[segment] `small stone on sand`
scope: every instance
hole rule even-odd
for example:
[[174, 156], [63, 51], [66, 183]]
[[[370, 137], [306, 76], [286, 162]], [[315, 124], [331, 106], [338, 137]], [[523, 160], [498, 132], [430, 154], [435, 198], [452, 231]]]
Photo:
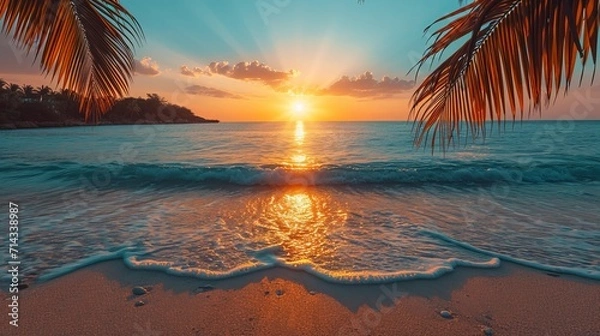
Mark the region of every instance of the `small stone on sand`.
[[148, 292], [145, 287], [137, 286], [132, 289], [132, 293], [135, 295], [143, 295], [148, 293]]
[[140, 300], [136, 302], [135, 305], [137, 307], [145, 305], [145, 302], [141, 300]]
[[309, 294], [312, 295], [316, 295], [316, 292], [314, 291], [309, 291]]
[[448, 319], [452, 319], [453, 317], [451, 313], [448, 311], [444, 310], [440, 312], [440, 315], [444, 318]]
[[278, 296], [282, 296], [284, 293], [285, 292], [281, 289], [277, 289], [276, 291], [276, 295]]
[[197, 293], [202, 293], [210, 291], [215, 289], [212, 285], [208, 284], [209, 285], [202, 285], [197, 287], [195, 291]]
[[494, 333], [493, 329], [489, 327], [487, 327], [483, 329], [483, 331], [484, 335], [488, 336], [492, 336]]

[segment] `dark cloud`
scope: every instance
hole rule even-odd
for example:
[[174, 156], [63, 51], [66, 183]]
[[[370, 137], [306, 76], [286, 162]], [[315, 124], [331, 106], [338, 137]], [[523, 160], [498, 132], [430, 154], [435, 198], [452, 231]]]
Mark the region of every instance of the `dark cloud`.
[[159, 69], [158, 64], [149, 57], [145, 57], [140, 60], [135, 59], [134, 62], [134, 71], [136, 74], [152, 76], [155, 76], [161, 73]]
[[387, 97], [410, 90], [414, 87], [415, 83], [414, 81], [410, 81], [402, 80], [397, 77], [393, 78], [385, 76], [380, 80], [375, 79], [372, 73], [368, 71], [357, 77], [344, 76], [327, 88], [320, 91], [321, 95], [351, 96], [354, 97]]
[[221, 61], [219, 62], [212, 62], [204, 69], [198, 67], [191, 69], [184, 65], [179, 69], [183, 75], [196, 77], [202, 75], [208, 76], [215, 75], [219, 75], [239, 80], [260, 82], [274, 88], [279, 88], [284, 85], [287, 81], [296, 76], [298, 72], [294, 70], [286, 71], [278, 71], [263, 63], [257, 61], [247, 62], [240, 62], [234, 65], [230, 65], [227, 61]]
[[214, 97], [218, 98], [241, 99], [242, 97], [238, 95], [214, 88], [207, 87], [199, 85], [192, 85], [185, 88], [185, 92], [189, 94], [196, 95]]

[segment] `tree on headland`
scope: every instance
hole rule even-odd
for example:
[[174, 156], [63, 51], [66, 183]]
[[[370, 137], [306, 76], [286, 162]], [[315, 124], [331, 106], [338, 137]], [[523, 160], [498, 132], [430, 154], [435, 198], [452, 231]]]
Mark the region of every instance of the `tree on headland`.
[[79, 108], [85, 115], [86, 119], [95, 119], [110, 108], [116, 98], [123, 97], [128, 90], [134, 67], [133, 47], [143, 39], [143, 32], [137, 20], [116, 0], [0, 0], [0, 19], [2, 23], [1, 31], [12, 38], [20, 48], [33, 53], [40, 64], [42, 72], [52, 77], [58, 85], [75, 92], [79, 98]]
[[53, 91], [49, 86], [42, 85], [35, 90], [36, 93], [39, 97], [40, 101], [44, 101], [45, 99], [45, 97], [53, 95], [54, 92]]
[[[35, 89], [30, 85], [9, 84], [0, 87], [0, 129], [43, 127], [75, 126], [84, 125], [84, 116], [79, 109], [77, 93], [64, 88], [56, 92], [47, 86], [41, 86]], [[210, 120], [197, 116], [188, 108], [167, 102], [164, 98], [156, 94], [147, 94], [147, 98], [138, 98], [128, 97], [116, 99], [114, 103], [96, 124], [120, 125], [129, 124], [155, 124], [206, 123], [219, 122], [215, 120]]]
[[580, 86], [586, 64], [592, 63], [595, 71], [597, 54], [600, 0], [473, 0], [451, 13], [439, 19], [425, 30], [443, 24], [431, 33], [433, 41], [416, 67], [417, 71], [426, 63], [440, 59], [443, 52], [456, 47], [419, 85], [411, 99], [411, 116], [414, 120], [415, 144], [430, 143], [432, 148], [437, 144], [444, 148], [460, 138], [463, 127], [472, 137], [485, 136], [487, 120], [500, 122], [509, 118], [513, 120], [537, 112], [541, 113], [543, 107], [547, 107], [561, 91], [568, 92], [578, 63], [581, 67]]
[[20, 85], [14, 83], [10, 83], [9, 85], [8, 83], [8, 89], [7, 89], [9, 93], [13, 93], [15, 94], [22, 95], [23, 93], [21, 86], [18, 86]]
[[0, 80], [1, 85], [0, 86], [0, 110], [5, 111], [14, 112], [15, 108], [20, 104], [23, 94], [22, 88], [17, 84], [12, 83], [8, 83], [3, 80]]
[[32, 99], [34, 96], [34, 92], [35, 90], [33, 86], [31, 85], [23, 85], [21, 89], [25, 98], [30, 99]]

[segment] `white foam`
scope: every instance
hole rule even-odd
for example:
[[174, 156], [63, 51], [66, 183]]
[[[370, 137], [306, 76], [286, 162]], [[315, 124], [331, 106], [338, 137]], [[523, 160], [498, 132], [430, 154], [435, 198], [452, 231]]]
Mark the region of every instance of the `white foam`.
[[55, 268], [41, 275], [38, 279], [40, 281], [47, 281], [70, 273], [82, 268], [105, 261], [123, 258], [127, 258], [132, 255], [140, 253], [138, 249], [130, 247], [125, 247], [113, 252], [104, 252], [82, 259], [81, 259], [69, 264]]
[[529, 267], [545, 271], [574, 275], [593, 279], [600, 280], [600, 271], [597, 271], [589, 269], [585, 269], [568, 267], [554, 266], [514, 257], [504, 254], [485, 250], [449, 237], [439, 232], [425, 229], [422, 231], [434, 237], [472, 251], [491, 256], [507, 261], [523, 265]]
[[294, 262], [287, 262], [283, 259], [267, 252], [275, 247], [270, 247], [261, 251], [262, 256], [261, 261], [245, 263], [229, 270], [223, 271], [208, 270], [197, 268], [185, 268], [174, 266], [171, 262], [159, 261], [148, 259], [141, 260], [133, 256], [125, 259], [125, 263], [131, 268], [135, 269], [160, 271], [173, 275], [194, 277], [204, 280], [221, 280], [245, 275], [250, 273], [275, 267], [280, 267], [303, 271], [331, 283], [359, 285], [364, 284], [376, 284], [419, 279], [434, 279], [452, 271], [457, 267], [490, 268], [499, 267], [501, 261], [497, 258], [492, 258], [488, 261], [482, 262], [475, 262], [452, 258], [436, 260], [437, 265], [433, 265], [426, 270], [405, 270], [390, 272], [368, 271], [331, 271], [318, 266], [308, 260], [302, 260]]

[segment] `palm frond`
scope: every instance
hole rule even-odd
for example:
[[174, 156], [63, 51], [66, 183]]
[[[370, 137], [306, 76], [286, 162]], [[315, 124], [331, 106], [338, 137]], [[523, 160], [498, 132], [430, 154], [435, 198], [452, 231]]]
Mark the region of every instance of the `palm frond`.
[[434, 60], [450, 47], [458, 44], [457, 49], [448, 57], [422, 82], [413, 95], [411, 103], [411, 116], [414, 120], [415, 141], [417, 145], [431, 141], [432, 151], [437, 143], [443, 150], [461, 136], [461, 126], [466, 127], [471, 136], [485, 136], [487, 120], [500, 122], [510, 117], [514, 121], [518, 115], [521, 119], [525, 113], [540, 112], [542, 107], [549, 104], [561, 89], [567, 92], [571, 84], [578, 60], [582, 65], [582, 74], [586, 64], [592, 62], [595, 70], [597, 51], [599, 16], [598, 11], [600, 0], [474, 0], [456, 11], [436, 21], [433, 25], [449, 20], [447, 24], [432, 33], [433, 41], [418, 64], [416, 73], [426, 62]]
[[41, 66], [43, 72], [50, 75], [62, 87], [76, 92], [80, 98], [80, 108], [88, 118], [97, 118], [99, 114], [108, 110], [115, 99], [127, 93], [134, 66], [133, 47], [142, 41], [143, 33], [138, 22], [117, 0], [0, 0], [0, 20], [3, 20], [1, 31], [11, 36], [18, 46], [29, 52], [33, 51]]

